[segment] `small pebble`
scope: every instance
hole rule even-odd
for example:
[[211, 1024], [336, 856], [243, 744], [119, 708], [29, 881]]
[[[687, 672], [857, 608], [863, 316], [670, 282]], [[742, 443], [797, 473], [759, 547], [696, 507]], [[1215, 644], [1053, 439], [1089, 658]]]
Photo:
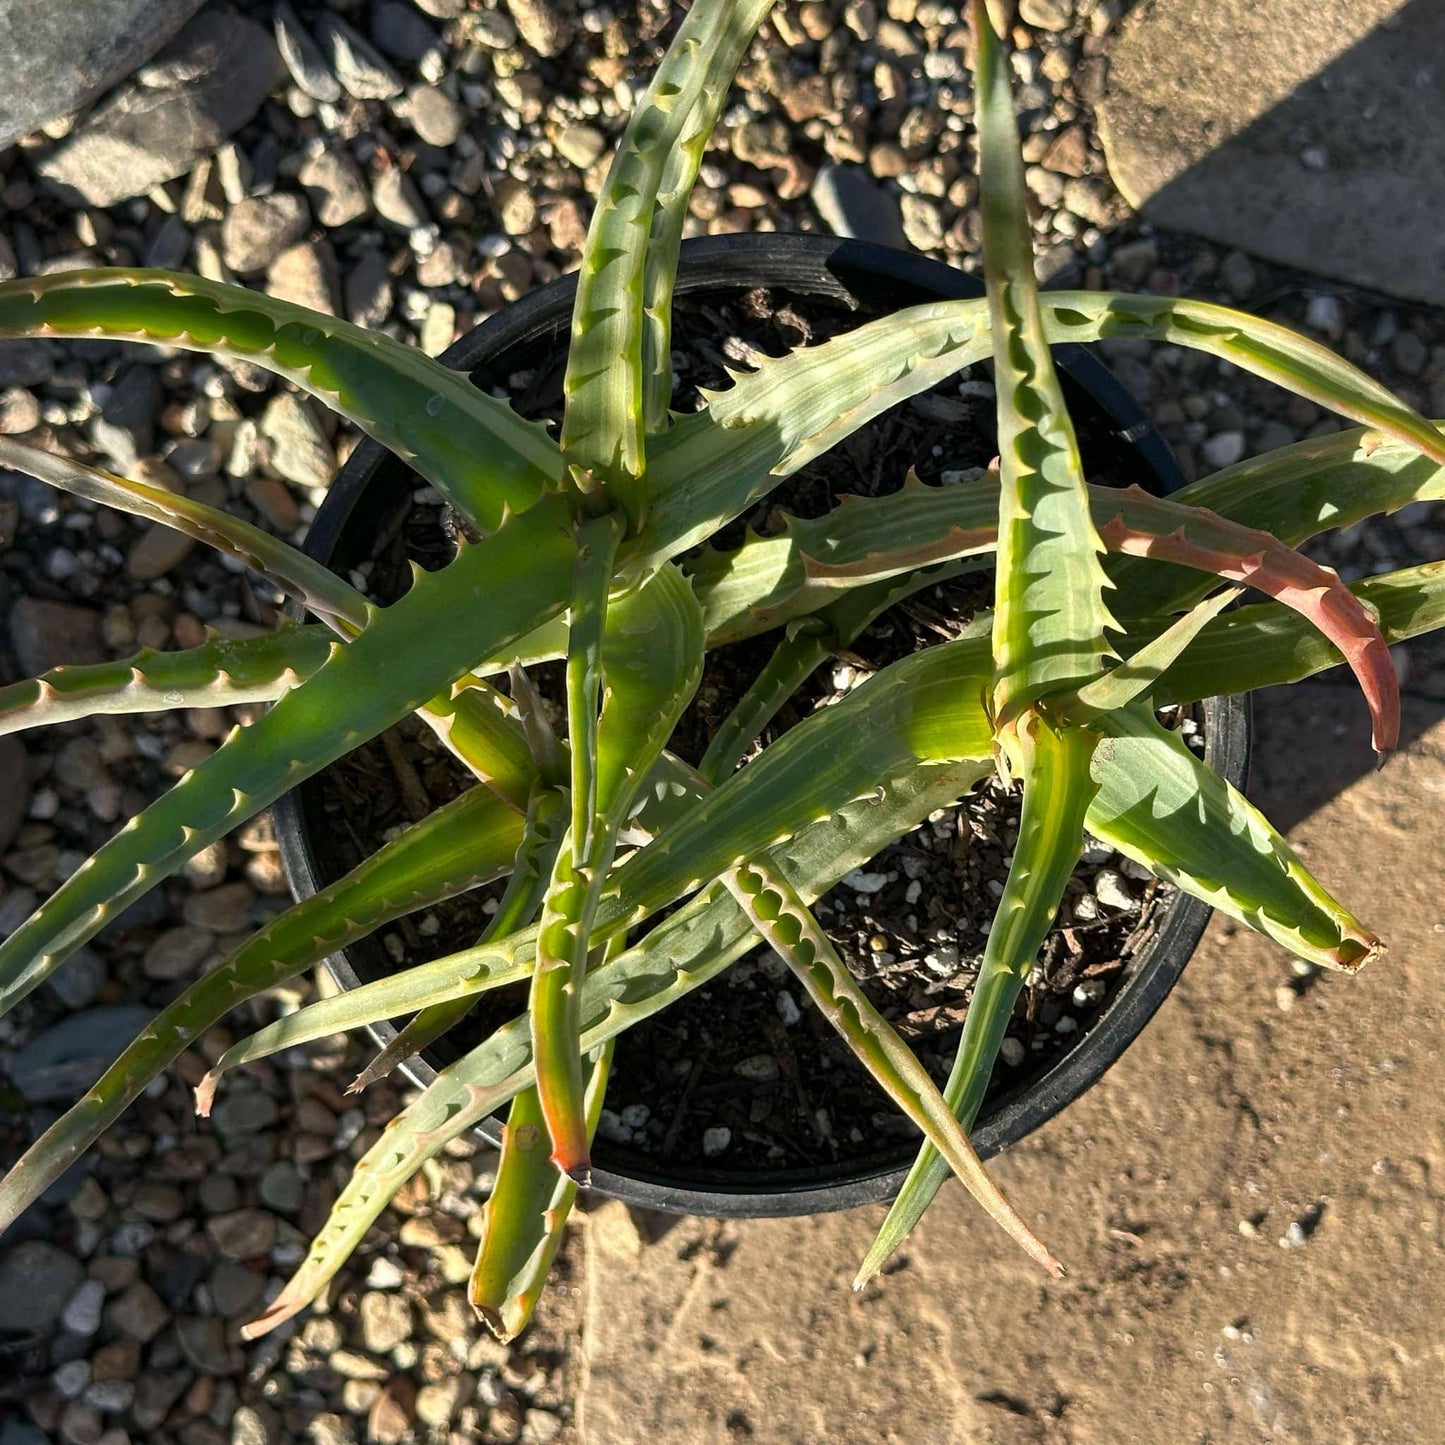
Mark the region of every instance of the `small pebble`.
[[706, 1129], [703, 1134], [702, 1149], [705, 1157], [714, 1158], [725, 1152], [731, 1144], [732, 1131], [727, 1126], [714, 1126]]

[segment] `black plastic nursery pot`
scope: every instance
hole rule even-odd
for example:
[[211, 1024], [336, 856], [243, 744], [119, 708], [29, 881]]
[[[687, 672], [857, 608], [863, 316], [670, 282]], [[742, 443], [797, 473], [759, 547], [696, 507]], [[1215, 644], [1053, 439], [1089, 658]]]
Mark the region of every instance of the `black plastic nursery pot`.
[[[884, 313], [916, 304], [981, 295], [979, 284], [961, 272], [913, 254], [853, 241], [804, 234], [710, 237], [683, 244], [677, 296], [737, 296], [757, 288]], [[622, 1150], [599, 1137], [594, 1148], [593, 1188], [639, 1207], [714, 1217], [771, 1217], [820, 1213], [888, 1200], [896, 1193], [916, 1152], [916, 1142], [894, 1139], [845, 1163], [764, 1171], [666, 1162]], [[1084, 1092], [1117, 1060], [1167, 997], [1202, 936], [1211, 910], [1199, 901], [1178, 894], [1154, 907], [1151, 926], [1132, 952], [1111, 994], [1072, 1047], [987, 1104], [971, 1136], [980, 1154], [987, 1157], [1024, 1138]], [[1177, 464], [1138, 406], [1100, 362], [1076, 346], [1056, 352], [1070, 407], [1091, 442], [1084, 443], [1087, 469], [1166, 494], [1184, 483]], [[344, 576], [368, 557], [378, 529], [389, 524], [420, 482], [403, 461], [366, 440], [341, 469], [310, 531], [305, 550]], [[442, 359], [489, 390], [565, 356], [576, 279], [568, 276], [507, 307], [458, 341]], [[278, 801], [275, 818], [284, 867], [296, 896], [307, 897], [339, 876], [320, 861], [327, 828], [315, 779]], [[1204, 705], [1205, 758], [1223, 777], [1242, 786], [1248, 760], [1247, 711], [1241, 699], [1212, 699]], [[366, 940], [326, 961], [333, 977], [345, 989], [395, 968], [377, 944]], [[437, 1076], [425, 1055], [406, 1066], [406, 1074], [423, 1087]], [[502, 1120], [488, 1120], [482, 1131], [497, 1143]], [[389, 1024], [372, 1029], [379, 1045], [395, 1035]]]

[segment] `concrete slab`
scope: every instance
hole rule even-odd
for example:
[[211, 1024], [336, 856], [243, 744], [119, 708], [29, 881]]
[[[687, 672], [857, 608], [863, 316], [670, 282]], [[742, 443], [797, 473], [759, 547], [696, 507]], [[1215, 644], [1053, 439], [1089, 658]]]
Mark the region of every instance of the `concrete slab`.
[[1097, 116], [1112, 179], [1128, 201], [1161, 225], [1203, 235], [1272, 260], [1416, 301], [1445, 306], [1445, 3], [1433, 0], [1146, 0], [1129, 14], [1111, 45], [1108, 87]]
[[1445, 707], [1406, 699], [1406, 746], [1381, 774], [1372, 772], [1363, 707], [1349, 690], [1312, 685], [1261, 696], [1255, 796], [1301, 817], [1291, 836], [1314, 870], [1390, 942], [1390, 953], [1355, 979], [1322, 976], [1295, 992], [1287, 956], [1263, 938], [1217, 921], [1173, 996], [1123, 1060], [1085, 1098], [995, 1164], [1000, 1181], [1070, 1267], [1065, 1282], [1046, 1281], [951, 1184], [886, 1277], [855, 1297], [848, 1282], [883, 1212], [740, 1224], [684, 1219], [658, 1237], [615, 1202], [584, 1216], [571, 1249], [584, 1258], [576, 1437], [593, 1445], [731, 1445], [740, 1438], [817, 1445], [862, 1441], [938, 1445], [1290, 1440], [1301, 1445], [1420, 1445], [1445, 1411], [1445, 870], [1437, 844], [1445, 793]]

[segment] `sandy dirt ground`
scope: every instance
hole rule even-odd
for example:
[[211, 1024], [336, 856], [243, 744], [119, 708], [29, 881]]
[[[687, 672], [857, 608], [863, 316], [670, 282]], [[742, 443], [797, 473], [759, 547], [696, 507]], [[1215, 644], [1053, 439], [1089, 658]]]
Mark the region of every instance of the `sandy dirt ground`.
[[1283, 824], [1315, 872], [1390, 942], [1390, 954], [1357, 978], [1297, 979], [1279, 948], [1217, 919], [1180, 985], [1140, 1040], [1092, 1092], [996, 1164], [999, 1179], [1070, 1267], [1065, 1282], [1044, 1281], [951, 1184], [888, 1276], [855, 1297], [848, 1284], [882, 1212], [743, 1224], [640, 1218], [611, 1202], [588, 1215], [573, 1241], [583, 1293], [558, 1311], [581, 1309], [576, 1381], [579, 1436], [591, 1445], [890, 1441], [919, 1445], [1197, 1445], [1279, 1440], [1311, 1445], [1413, 1445], [1445, 1439], [1445, 881], [1438, 836], [1445, 811], [1445, 708], [1406, 699], [1405, 746], [1382, 773], [1371, 772], [1363, 705], [1340, 687], [1308, 686], [1259, 697], [1253, 795]]

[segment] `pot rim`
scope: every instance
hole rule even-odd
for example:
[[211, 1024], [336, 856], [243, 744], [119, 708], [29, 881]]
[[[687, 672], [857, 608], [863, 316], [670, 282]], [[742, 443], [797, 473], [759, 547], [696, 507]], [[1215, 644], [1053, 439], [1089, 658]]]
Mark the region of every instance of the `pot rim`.
[[[1092, 1086], [1123, 1053], [1167, 997], [1204, 933], [1212, 909], [1180, 892], [1164, 906], [1128, 975], [1073, 1046], [1040, 1075], [1008, 1092], [982, 1115], [970, 1138], [984, 1159], [1027, 1136]], [[821, 297], [849, 298], [859, 284], [885, 285], [900, 308], [918, 301], [978, 297], [983, 289], [972, 277], [926, 257], [869, 243], [817, 235], [764, 234], [705, 237], [683, 242], [676, 294], [759, 285], [790, 287]], [[836, 1211], [892, 1199], [909, 1170], [874, 1161], [849, 1171], [823, 1166], [788, 1171], [784, 1181], [757, 1171], [738, 1171], [735, 1184], [719, 1182], [714, 1169], [699, 1187], [678, 1182], [695, 1170], [652, 1171], [637, 1157], [622, 1167], [606, 1168], [607, 1148], [598, 1141], [602, 1165], [593, 1169], [592, 1190], [642, 1208], [712, 1217], [783, 1217]], [[1054, 351], [1059, 371], [1107, 415], [1114, 436], [1151, 472], [1161, 493], [1173, 492], [1186, 482], [1177, 462], [1136, 401], [1096, 357], [1075, 344]], [[530, 293], [474, 327], [440, 357], [448, 366], [468, 372], [511, 348], [567, 335], [576, 285], [575, 272]], [[367, 490], [388, 470], [407, 465], [369, 438], [360, 443], [338, 473], [306, 537], [306, 554], [327, 562]], [[1225, 778], [1241, 787], [1247, 771], [1249, 723], [1246, 700], [1234, 696], [1205, 701], [1206, 760]], [[291, 790], [274, 804], [274, 822], [284, 870], [293, 895], [303, 899], [321, 888], [297, 790]], [[362, 982], [344, 949], [324, 960], [327, 970], [344, 990]], [[438, 1072], [422, 1057], [401, 1065], [404, 1075], [423, 1088]], [[494, 1146], [500, 1142], [501, 1118], [493, 1115], [478, 1128]], [[394, 1027], [383, 1022], [368, 1030], [380, 1046], [396, 1036]]]

